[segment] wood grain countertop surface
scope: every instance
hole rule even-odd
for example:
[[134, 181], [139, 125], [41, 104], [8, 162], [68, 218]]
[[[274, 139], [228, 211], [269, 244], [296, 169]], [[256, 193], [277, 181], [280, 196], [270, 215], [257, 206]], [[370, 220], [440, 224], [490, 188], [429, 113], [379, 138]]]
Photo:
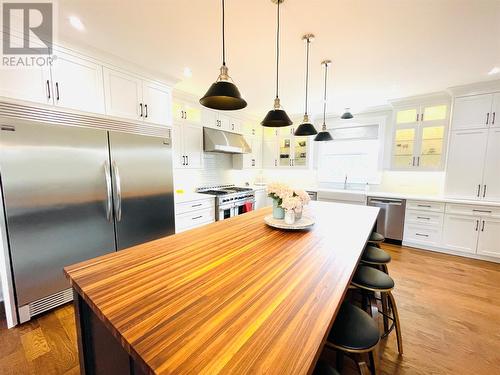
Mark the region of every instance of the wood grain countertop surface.
[[377, 216], [379, 208], [312, 201], [304, 214], [315, 217], [316, 224], [310, 230], [289, 232], [268, 227], [262, 219], [272, 211], [267, 208], [130, 248], [67, 267], [64, 271], [75, 289], [130, 355], [153, 374], [306, 374], [311, 372], [320, 352]]

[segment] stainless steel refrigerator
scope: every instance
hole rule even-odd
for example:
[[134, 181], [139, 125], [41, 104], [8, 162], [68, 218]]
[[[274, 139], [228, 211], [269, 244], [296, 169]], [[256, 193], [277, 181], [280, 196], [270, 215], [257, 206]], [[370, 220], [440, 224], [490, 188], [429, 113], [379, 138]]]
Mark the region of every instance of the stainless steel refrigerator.
[[169, 138], [131, 134], [92, 128], [51, 124], [15, 119], [0, 119], [0, 171], [5, 225], [19, 319], [21, 323], [40, 313], [70, 300], [72, 295], [63, 273], [64, 266], [173, 234], [175, 229], [171, 146]]

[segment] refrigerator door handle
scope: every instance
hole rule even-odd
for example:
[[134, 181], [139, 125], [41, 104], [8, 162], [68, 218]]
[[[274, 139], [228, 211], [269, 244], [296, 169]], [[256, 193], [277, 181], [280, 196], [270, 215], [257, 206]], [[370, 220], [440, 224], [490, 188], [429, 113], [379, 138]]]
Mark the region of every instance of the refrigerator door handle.
[[112, 165], [113, 169], [113, 173], [115, 182], [115, 215], [117, 222], [121, 221], [122, 211], [122, 206], [121, 208], [122, 203], [121, 188], [121, 181], [118, 166], [117, 168], [116, 162], [113, 161]]
[[111, 175], [109, 167], [108, 161], [104, 161], [104, 170], [106, 185], [106, 218], [110, 223], [112, 220], [112, 190]]

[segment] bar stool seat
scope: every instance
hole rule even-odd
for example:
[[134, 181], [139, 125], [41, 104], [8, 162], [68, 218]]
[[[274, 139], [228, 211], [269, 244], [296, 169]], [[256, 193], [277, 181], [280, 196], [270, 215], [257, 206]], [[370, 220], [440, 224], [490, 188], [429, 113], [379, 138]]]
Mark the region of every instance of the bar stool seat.
[[338, 371], [328, 363], [324, 360], [320, 360], [316, 365], [316, 366], [313, 372], [313, 375], [340, 375]]
[[378, 327], [375, 321], [364, 311], [360, 308], [345, 301], [341, 306], [332, 328], [329, 334], [327, 341], [337, 348], [355, 352], [360, 351], [366, 351], [376, 346], [380, 338]]
[[376, 291], [384, 291], [393, 289], [395, 284], [393, 280], [390, 276], [383, 272], [372, 267], [360, 265], [357, 268], [352, 280], [352, 284], [355, 286]]
[[389, 263], [391, 260], [391, 256], [387, 252], [376, 246], [368, 245], [365, 249], [362, 255], [361, 262], [369, 264], [380, 265]]
[[372, 243], [376, 243], [378, 244], [385, 241], [385, 237], [382, 235], [376, 232], [372, 232], [369, 238], [368, 242]]

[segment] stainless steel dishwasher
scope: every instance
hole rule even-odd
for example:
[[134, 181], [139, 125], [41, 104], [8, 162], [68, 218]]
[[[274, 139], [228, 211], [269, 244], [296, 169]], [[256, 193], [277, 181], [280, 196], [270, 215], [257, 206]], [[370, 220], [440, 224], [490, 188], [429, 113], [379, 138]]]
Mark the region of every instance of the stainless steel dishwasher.
[[404, 224], [406, 200], [380, 197], [368, 197], [368, 205], [378, 207], [380, 208], [376, 226], [376, 231], [384, 236], [385, 238], [402, 241], [403, 237]]

